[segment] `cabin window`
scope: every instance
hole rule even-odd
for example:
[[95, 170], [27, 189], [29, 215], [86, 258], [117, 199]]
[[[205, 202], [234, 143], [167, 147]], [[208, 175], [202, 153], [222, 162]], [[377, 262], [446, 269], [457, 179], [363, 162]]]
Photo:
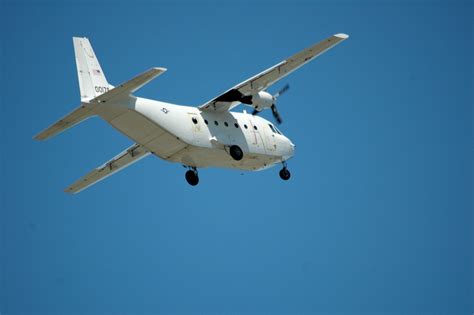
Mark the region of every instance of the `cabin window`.
[[192, 117], [192, 122], [195, 124], [199, 123], [197, 122], [199, 121], [195, 118], [197, 117]]
[[219, 123], [218, 122], [218, 121], [214, 121], [214, 123], [217, 127]]
[[228, 127], [228, 123], [226, 122], [224, 122], [224, 124], [227, 128]]
[[206, 125], [208, 125], [208, 121], [205, 119], [204, 121]]
[[247, 129], [248, 129], [248, 127], [245, 123], [244, 125], [244, 128]]
[[239, 128], [239, 127], [238, 123], [234, 123], [235, 128]]
[[257, 126], [255, 125], [253, 126], [254, 130], [258, 130]]

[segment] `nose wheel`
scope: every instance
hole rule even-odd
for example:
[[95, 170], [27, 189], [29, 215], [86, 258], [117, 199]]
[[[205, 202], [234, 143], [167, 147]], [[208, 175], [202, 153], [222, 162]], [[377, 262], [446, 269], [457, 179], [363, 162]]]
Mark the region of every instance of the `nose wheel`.
[[287, 168], [286, 162], [283, 162], [283, 168], [280, 170], [279, 175], [281, 179], [286, 181], [290, 179], [291, 175], [290, 171]]
[[186, 181], [192, 186], [196, 186], [199, 182], [199, 179], [197, 169], [194, 167], [190, 168], [185, 174]]

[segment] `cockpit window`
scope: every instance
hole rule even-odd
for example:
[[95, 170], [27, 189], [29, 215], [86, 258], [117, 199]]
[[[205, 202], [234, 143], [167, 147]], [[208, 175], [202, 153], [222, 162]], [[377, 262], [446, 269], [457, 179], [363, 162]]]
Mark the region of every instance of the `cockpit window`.
[[271, 124], [268, 124], [270, 128], [273, 132], [281, 135], [281, 133], [276, 127]]
[[274, 126], [274, 127], [278, 134], [282, 135], [282, 134], [276, 126]]

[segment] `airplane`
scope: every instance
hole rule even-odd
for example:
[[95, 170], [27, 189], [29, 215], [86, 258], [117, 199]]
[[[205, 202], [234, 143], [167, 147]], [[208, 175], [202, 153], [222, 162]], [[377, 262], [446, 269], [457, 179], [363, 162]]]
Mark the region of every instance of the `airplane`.
[[[197, 107], [183, 106], [134, 96], [133, 93], [168, 70], [160, 67], [155, 67], [115, 87], [108, 83], [88, 38], [73, 37], [75, 55], [81, 98], [81, 105], [58, 121], [35, 136], [35, 140], [46, 140], [93, 116], [99, 116], [135, 143], [116, 156], [71, 184], [65, 191], [74, 194], [79, 192], [149, 155], [154, 155], [165, 160], [182, 164], [188, 169], [185, 174], [186, 181], [193, 186], [199, 183], [198, 168], [216, 167], [255, 171], [272, 167], [278, 164], [282, 165], [279, 175], [284, 180], [288, 180], [291, 176], [286, 163], [294, 155], [295, 145], [271, 122], [257, 115], [261, 110], [270, 109], [277, 123], [282, 121], [276, 107], [276, 101], [279, 96], [288, 90], [288, 84], [273, 96], [266, 90], [273, 84], [349, 37], [347, 34], [339, 33], [297, 53], [266, 70], [234, 86], [220, 95]], [[253, 113], [229, 111], [240, 104], [245, 104], [253, 108]]]

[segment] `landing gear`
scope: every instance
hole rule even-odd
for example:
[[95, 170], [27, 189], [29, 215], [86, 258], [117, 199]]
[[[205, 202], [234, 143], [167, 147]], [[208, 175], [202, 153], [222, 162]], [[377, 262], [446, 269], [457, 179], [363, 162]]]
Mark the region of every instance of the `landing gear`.
[[290, 179], [291, 175], [290, 171], [287, 169], [287, 165], [286, 162], [283, 162], [283, 168], [280, 170], [279, 175], [282, 180], [286, 180], [285, 181]]
[[234, 160], [239, 161], [243, 158], [243, 153], [242, 149], [239, 146], [235, 145], [231, 145], [229, 149], [229, 153]]
[[199, 183], [199, 179], [197, 169], [193, 167], [185, 173], [185, 176], [186, 180], [190, 185], [195, 186]]
[[286, 181], [286, 180], [290, 179], [291, 175], [291, 174], [287, 168], [285, 167], [281, 169], [279, 173], [280, 178]]

